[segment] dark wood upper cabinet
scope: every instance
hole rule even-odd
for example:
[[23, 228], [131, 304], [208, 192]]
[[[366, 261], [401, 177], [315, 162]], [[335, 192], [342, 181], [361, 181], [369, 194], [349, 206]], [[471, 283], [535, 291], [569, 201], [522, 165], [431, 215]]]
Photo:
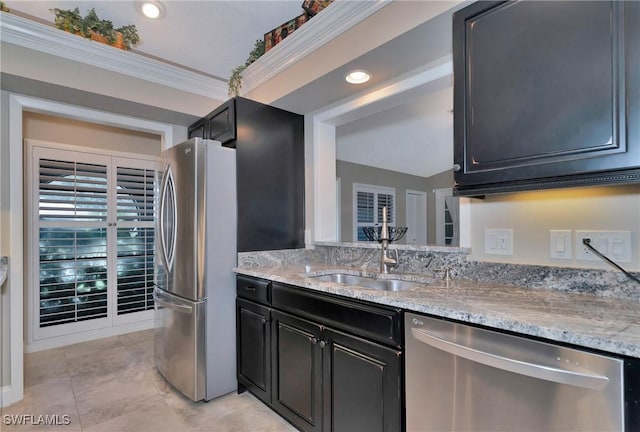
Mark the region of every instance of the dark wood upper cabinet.
[[238, 252], [304, 248], [304, 116], [240, 97], [236, 97], [226, 102], [189, 128], [189, 138], [199, 136], [220, 141], [224, 146], [236, 148], [238, 240]]
[[192, 125], [188, 129], [188, 138], [198, 137], [220, 141], [225, 146], [233, 147], [236, 136], [236, 120], [235, 103], [236, 99], [230, 99], [209, 114]]
[[508, 2], [477, 2], [455, 13], [453, 21], [454, 91], [454, 134], [455, 192], [459, 195], [482, 195], [488, 193], [594, 184], [640, 182], [640, 3], [612, 1], [512, 1]]

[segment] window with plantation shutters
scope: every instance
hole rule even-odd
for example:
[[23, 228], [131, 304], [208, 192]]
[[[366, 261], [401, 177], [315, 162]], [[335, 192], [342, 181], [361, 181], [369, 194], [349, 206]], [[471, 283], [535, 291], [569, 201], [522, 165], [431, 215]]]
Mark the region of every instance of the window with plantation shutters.
[[142, 312], [150, 320], [153, 307], [153, 260], [155, 249], [154, 211], [155, 173], [153, 160], [133, 159], [33, 146], [31, 176], [31, 208], [30, 255], [35, 270], [30, 282], [33, 305], [33, 331], [35, 339], [39, 339], [107, 327], [138, 320]]
[[364, 233], [363, 228], [379, 226], [382, 222], [382, 210], [385, 205], [388, 210], [388, 222], [389, 226], [395, 226], [395, 188], [385, 187], [354, 183], [353, 186], [354, 196], [353, 203], [354, 207], [353, 211], [354, 219], [354, 241], [358, 242], [365, 241], [370, 241]]
[[43, 158], [38, 161], [39, 275], [39, 325], [43, 327], [106, 317], [108, 312], [107, 299], [107, 228], [106, 224], [108, 201], [107, 164], [85, 163], [55, 159]]
[[153, 275], [154, 240], [155, 236], [154, 227], [154, 171], [150, 169], [132, 168], [117, 166], [117, 186], [116, 190], [117, 214], [117, 311], [118, 315], [153, 309]]

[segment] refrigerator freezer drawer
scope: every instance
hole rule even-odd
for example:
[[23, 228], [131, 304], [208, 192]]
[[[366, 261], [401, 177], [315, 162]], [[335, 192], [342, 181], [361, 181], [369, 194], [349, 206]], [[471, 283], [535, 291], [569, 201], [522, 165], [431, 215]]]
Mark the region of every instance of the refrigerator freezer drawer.
[[156, 288], [154, 292], [155, 308], [155, 333], [154, 338], [155, 362], [160, 372], [175, 388], [194, 401], [204, 400], [206, 389], [205, 360], [205, 301], [193, 302], [173, 295]]

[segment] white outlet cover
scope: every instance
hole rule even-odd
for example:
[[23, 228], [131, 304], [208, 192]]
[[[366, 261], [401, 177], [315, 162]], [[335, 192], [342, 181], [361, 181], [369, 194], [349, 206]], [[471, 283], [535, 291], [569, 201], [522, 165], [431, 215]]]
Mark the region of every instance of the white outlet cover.
[[612, 231], [590, 230], [577, 230], [575, 237], [576, 260], [597, 261], [603, 262], [603, 260], [583, 245], [583, 239], [587, 238], [591, 239], [591, 245], [604, 255], [610, 259], [617, 263], [631, 263], [631, 231]]

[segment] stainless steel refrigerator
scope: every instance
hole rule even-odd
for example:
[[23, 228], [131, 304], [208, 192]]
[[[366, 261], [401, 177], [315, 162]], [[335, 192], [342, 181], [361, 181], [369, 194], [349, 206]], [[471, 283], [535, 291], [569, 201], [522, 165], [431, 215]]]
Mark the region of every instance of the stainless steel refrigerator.
[[219, 142], [195, 138], [170, 148], [163, 153], [165, 162], [158, 172], [161, 178], [157, 206], [158, 210], [157, 237], [155, 303], [155, 362], [159, 371], [174, 387], [193, 400], [209, 400], [236, 389], [235, 330], [235, 279], [232, 269], [237, 263], [236, 240], [236, 171], [235, 150], [221, 146]]

